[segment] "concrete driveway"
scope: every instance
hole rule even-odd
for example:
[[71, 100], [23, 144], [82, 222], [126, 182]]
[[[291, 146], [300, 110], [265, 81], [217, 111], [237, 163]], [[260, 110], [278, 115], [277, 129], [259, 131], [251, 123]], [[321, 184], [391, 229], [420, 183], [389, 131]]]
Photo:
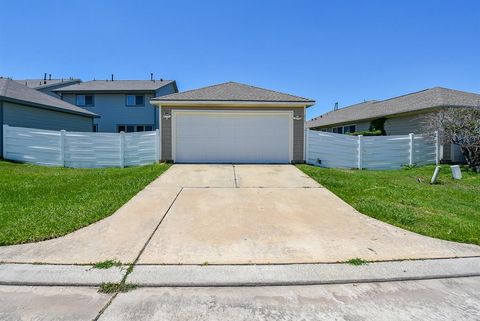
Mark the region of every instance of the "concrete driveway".
[[39, 243], [4, 247], [0, 248], [0, 261], [9, 262], [78, 263], [92, 263], [114, 258], [126, 263], [138, 260], [138, 264], [251, 264], [334, 262], [345, 261], [356, 257], [368, 260], [386, 260], [480, 256], [480, 247], [438, 240], [418, 235], [375, 220], [359, 213], [332, 193], [318, 184], [295, 167], [288, 165], [173, 165], [170, 169], [131, 200], [115, 214], [110, 217], [64, 237]]

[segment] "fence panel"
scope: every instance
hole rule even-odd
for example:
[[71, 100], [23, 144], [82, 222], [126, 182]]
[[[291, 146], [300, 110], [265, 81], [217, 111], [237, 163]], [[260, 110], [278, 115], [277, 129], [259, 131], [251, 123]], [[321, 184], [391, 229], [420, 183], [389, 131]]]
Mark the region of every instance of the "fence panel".
[[125, 166], [142, 165], [154, 163], [156, 159], [156, 132], [154, 131], [152, 132], [145, 132], [129, 133], [125, 134]]
[[61, 156], [60, 133], [59, 131], [55, 131], [36, 129], [17, 127], [4, 126], [4, 158], [15, 161], [24, 162], [41, 165], [54, 166], [62, 166]]
[[405, 136], [369, 136], [363, 137], [363, 148], [362, 152], [363, 156], [362, 168], [369, 169], [387, 169], [398, 168], [409, 163], [409, 135]]
[[74, 132], [66, 132], [65, 139], [65, 167], [84, 168], [115, 167], [120, 167], [120, 161], [121, 157], [120, 152], [120, 139], [118, 133]]
[[436, 151], [435, 138], [427, 136], [415, 136], [414, 141], [414, 160], [415, 164], [419, 165], [432, 164], [436, 162]]
[[310, 131], [309, 135], [308, 146], [307, 163], [327, 167], [352, 168], [357, 168], [357, 152], [358, 154], [357, 145], [357, 137], [316, 131]]
[[159, 145], [158, 131], [129, 133], [68, 132], [4, 126], [4, 158], [16, 161], [31, 163], [40, 165], [59, 166], [78, 168], [119, 167], [152, 164], [159, 160]]
[[353, 136], [324, 132], [314, 131], [310, 130], [306, 136], [308, 137], [307, 146], [307, 163], [325, 167], [354, 168], [384, 170], [389, 169], [396, 169], [402, 166], [412, 164], [418, 165], [435, 164], [437, 155], [436, 152], [437, 148], [435, 138], [426, 136], [414, 135], [378, 136]]

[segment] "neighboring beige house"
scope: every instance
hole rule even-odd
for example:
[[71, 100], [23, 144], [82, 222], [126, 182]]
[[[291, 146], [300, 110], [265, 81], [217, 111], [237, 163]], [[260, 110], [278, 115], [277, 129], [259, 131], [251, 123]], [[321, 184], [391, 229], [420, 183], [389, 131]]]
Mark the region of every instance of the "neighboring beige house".
[[[365, 131], [369, 130], [371, 122], [381, 118], [385, 118], [384, 129], [387, 135], [403, 135], [411, 133], [417, 134], [421, 134], [425, 132], [424, 125], [424, 116], [427, 114], [444, 107], [476, 107], [480, 106], [480, 94], [466, 92], [439, 87], [428, 89], [380, 101], [373, 100], [330, 111], [307, 122], [307, 127], [314, 130], [319, 130], [344, 134], [344, 133]], [[443, 151], [443, 160], [456, 162], [462, 161], [463, 157], [457, 146], [448, 146], [444, 145], [442, 149]]]
[[304, 152], [305, 114], [306, 108], [314, 104], [313, 100], [238, 83], [229, 82], [221, 84], [154, 98], [149, 102], [160, 108], [161, 159], [182, 163], [276, 163], [305, 162]]

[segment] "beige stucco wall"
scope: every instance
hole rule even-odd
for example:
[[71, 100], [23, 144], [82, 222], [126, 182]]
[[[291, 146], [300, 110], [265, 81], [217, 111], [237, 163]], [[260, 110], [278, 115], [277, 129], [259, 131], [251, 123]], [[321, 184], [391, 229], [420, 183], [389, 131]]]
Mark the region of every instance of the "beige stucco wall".
[[297, 116], [301, 117], [301, 120], [293, 120], [293, 162], [298, 163], [304, 162], [304, 107], [284, 107], [280, 108], [264, 107], [190, 107], [181, 107], [161, 107], [161, 126], [162, 148], [162, 159], [168, 161], [172, 161], [172, 118], [164, 118], [163, 115], [167, 114], [171, 115], [173, 110], [223, 110], [264, 111], [293, 111], [294, 117]]

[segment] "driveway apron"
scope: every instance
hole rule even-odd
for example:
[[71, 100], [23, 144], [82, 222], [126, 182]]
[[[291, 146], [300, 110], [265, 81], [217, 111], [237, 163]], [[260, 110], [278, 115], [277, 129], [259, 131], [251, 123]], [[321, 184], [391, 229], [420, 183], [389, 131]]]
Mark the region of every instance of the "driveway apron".
[[361, 214], [292, 165], [190, 165], [176, 164], [154, 181], [111, 216], [63, 237], [37, 243], [0, 247], [0, 261], [12, 263], [39, 263], [88, 264], [115, 258], [123, 263], [133, 263], [138, 256], [138, 264], [266, 264], [299, 263], [325, 263], [346, 261], [353, 258], [378, 261], [389, 260], [440, 258], [480, 256], [480, 247], [439, 240], [415, 234], [376, 220]]

